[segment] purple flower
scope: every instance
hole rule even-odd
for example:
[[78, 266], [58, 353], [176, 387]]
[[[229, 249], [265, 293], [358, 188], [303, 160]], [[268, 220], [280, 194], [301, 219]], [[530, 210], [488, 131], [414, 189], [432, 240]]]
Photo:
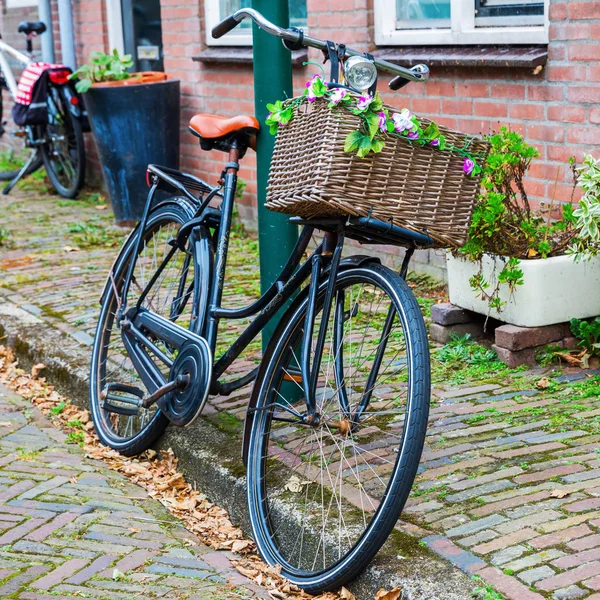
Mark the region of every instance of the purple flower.
[[386, 127], [387, 119], [385, 112], [380, 112], [379, 114], [378, 112], [379, 120], [379, 129], [382, 131], [386, 131]]
[[407, 135], [408, 138], [411, 139], [416, 139], [420, 136], [419, 135], [417, 131], [410, 131]]
[[361, 111], [363, 111], [367, 109], [373, 100], [373, 97], [368, 94], [365, 94], [361, 95], [357, 102], [357, 108]]
[[433, 139], [428, 143], [432, 146], [435, 147], [439, 147], [440, 145], [440, 140], [436, 138], [437, 139]]
[[412, 115], [408, 109], [404, 109], [399, 113], [395, 113], [392, 117], [396, 131], [401, 133], [408, 129], [411, 129], [415, 126], [412, 120]]
[[336, 105], [341, 102], [343, 98], [347, 95], [348, 91], [344, 89], [340, 88], [336, 88], [331, 94], [330, 99], [331, 102]]
[[465, 158], [463, 165], [463, 170], [466, 175], [470, 175], [474, 169], [475, 165], [474, 161], [468, 158]]
[[307, 99], [311, 103], [315, 101], [317, 97], [314, 90], [314, 84], [318, 80], [322, 80], [320, 75], [315, 74], [311, 80], [307, 81], [306, 86], [308, 89]]

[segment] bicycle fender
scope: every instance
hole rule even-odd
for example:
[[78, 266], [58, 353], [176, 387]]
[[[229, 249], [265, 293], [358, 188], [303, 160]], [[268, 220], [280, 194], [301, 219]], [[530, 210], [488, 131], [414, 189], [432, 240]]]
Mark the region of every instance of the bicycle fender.
[[[247, 466], [247, 460], [251, 429], [253, 424], [254, 413], [252, 409], [256, 408], [258, 391], [266, 369], [265, 361], [263, 359], [260, 364], [258, 373], [254, 383], [250, 399], [248, 405], [244, 424], [242, 444], [242, 458], [244, 466]], [[308, 287], [305, 287], [294, 299], [278, 323], [266, 349], [263, 356], [269, 356], [272, 352], [277, 341], [281, 337], [285, 324], [289, 320], [289, 316], [295, 312], [306, 298], [308, 294]], [[339, 269], [344, 270], [356, 268], [370, 262], [381, 263], [380, 258], [367, 255], [356, 255], [344, 258], [340, 262]], [[326, 284], [325, 280], [320, 286], [321, 290]]]
[[[135, 243], [139, 230], [139, 222], [129, 235], [112, 265], [100, 297], [100, 304], [104, 302], [106, 296], [112, 285], [110, 275], [119, 272], [123, 267], [128, 255], [131, 251], [132, 247]], [[174, 197], [159, 203], [151, 210], [153, 211], [168, 204], [173, 204], [177, 205], [190, 213], [190, 218], [192, 218], [196, 207], [192, 207], [189, 201], [182, 197]]]

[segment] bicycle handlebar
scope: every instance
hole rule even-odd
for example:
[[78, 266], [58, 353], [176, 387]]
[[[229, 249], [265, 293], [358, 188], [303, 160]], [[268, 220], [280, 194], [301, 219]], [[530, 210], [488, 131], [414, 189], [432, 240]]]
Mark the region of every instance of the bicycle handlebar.
[[[327, 50], [327, 42], [304, 34], [298, 30], [281, 28], [268, 20], [259, 12], [250, 8], [242, 8], [227, 17], [212, 29], [212, 36], [217, 39], [234, 29], [240, 22], [246, 18], [252, 19], [258, 27], [270, 34], [292, 43], [299, 43], [304, 46], [311, 47], [321, 50]], [[429, 69], [427, 65], [420, 64], [408, 69], [375, 57], [374, 62], [375, 66], [397, 76], [389, 84], [390, 89], [397, 90], [412, 81], [423, 82], [429, 78]], [[345, 54], [349, 56], [363, 56], [362, 52], [346, 47]]]

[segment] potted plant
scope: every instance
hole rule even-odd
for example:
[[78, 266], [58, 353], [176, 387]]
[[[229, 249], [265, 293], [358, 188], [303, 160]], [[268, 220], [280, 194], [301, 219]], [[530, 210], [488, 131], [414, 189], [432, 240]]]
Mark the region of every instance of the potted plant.
[[177, 169], [179, 164], [180, 100], [180, 81], [171, 79], [163, 72], [128, 73], [128, 69], [134, 65], [130, 55], [120, 56], [115, 49], [112, 54], [93, 52], [88, 63], [76, 70], [70, 77], [78, 79], [76, 87], [79, 92], [83, 93], [107, 188], [117, 223], [128, 227], [141, 218], [147, 195], [146, 179], [145, 175], [148, 164], [155, 163]]
[[546, 213], [532, 209], [524, 185], [524, 179], [532, 160], [538, 156], [537, 150], [525, 142], [518, 133], [503, 128], [490, 138], [491, 151], [484, 167], [481, 194], [475, 208], [465, 247], [447, 254], [448, 281], [450, 302], [458, 306], [512, 324], [525, 327], [543, 326], [600, 315], [600, 259], [597, 255], [600, 247], [600, 162], [587, 155], [583, 165], [578, 168], [570, 160], [575, 182], [585, 191], [577, 209], [571, 195], [571, 202], [555, 207], [553, 198]]

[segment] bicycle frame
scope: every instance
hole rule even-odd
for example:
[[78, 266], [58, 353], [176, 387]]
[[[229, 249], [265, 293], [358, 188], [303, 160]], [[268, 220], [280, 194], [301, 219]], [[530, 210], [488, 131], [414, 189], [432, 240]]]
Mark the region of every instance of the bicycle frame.
[[[221, 319], [239, 319], [251, 316], [255, 317], [224, 354], [214, 363], [210, 393], [226, 395], [252, 381], [256, 376], [258, 368], [233, 382], [221, 383], [219, 378], [248, 345], [275, 316], [280, 308], [298, 292], [305, 281], [311, 276], [309, 299], [312, 315], [315, 309], [318, 288], [326, 269], [331, 282], [335, 281], [335, 271], [340, 267], [344, 236], [334, 232], [325, 232], [323, 241], [303, 264], [302, 259], [313, 233], [313, 227], [304, 226], [295, 247], [276, 280], [255, 302], [241, 308], [223, 308], [222, 303], [225, 272], [237, 180], [237, 156], [234, 150], [223, 178], [223, 197], [218, 218], [207, 203], [221, 188], [214, 188], [197, 209], [192, 228], [184, 226], [186, 235], [201, 246], [200, 265], [203, 273], [210, 273], [203, 285], [208, 285], [208, 293], [201, 294], [200, 306], [194, 307], [197, 321], [192, 331], [178, 326], [172, 321], [146, 310], [142, 306], [144, 299], [178, 248], [182, 248], [183, 240], [176, 240], [139, 297], [135, 307], [127, 307], [126, 300], [135, 267], [135, 259], [130, 262], [120, 294], [120, 318], [125, 326], [122, 334], [130, 340], [124, 340], [131, 352], [137, 353], [133, 338], [140, 342], [136, 347], [146, 355], [130, 356], [145, 382], [152, 389], [157, 389], [158, 372], [152, 373], [148, 351], [169, 366], [173, 364], [143, 332], [147, 331], [153, 337], [158, 338], [176, 348], [200, 335], [206, 339], [214, 357], [216, 347], [218, 328]], [[319, 364], [310, 365], [310, 343], [313, 329], [306, 337], [303, 363], [308, 401], [309, 415], [315, 411], [314, 392]], [[142, 235], [154, 197], [159, 185], [158, 168], [154, 167], [148, 171], [155, 173], [133, 247], [136, 258], [142, 243]], [[179, 315], [192, 293], [192, 283], [185, 289], [185, 283], [180, 283], [177, 305], [171, 307], [173, 317]], [[213, 259], [211, 238], [208, 230], [209, 226], [215, 229], [216, 245]], [[325, 331], [319, 331], [317, 344], [321, 346], [325, 343]], [[331, 307], [331, 290], [325, 302], [326, 307]]]
[[29, 57], [15, 49], [11, 46], [0, 39], [0, 69], [5, 80], [8, 89], [13, 101], [16, 100], [17, 90], [17, 83], [6, 57], [7, 54], [25, 66], [26, 66], [32, 61]]

